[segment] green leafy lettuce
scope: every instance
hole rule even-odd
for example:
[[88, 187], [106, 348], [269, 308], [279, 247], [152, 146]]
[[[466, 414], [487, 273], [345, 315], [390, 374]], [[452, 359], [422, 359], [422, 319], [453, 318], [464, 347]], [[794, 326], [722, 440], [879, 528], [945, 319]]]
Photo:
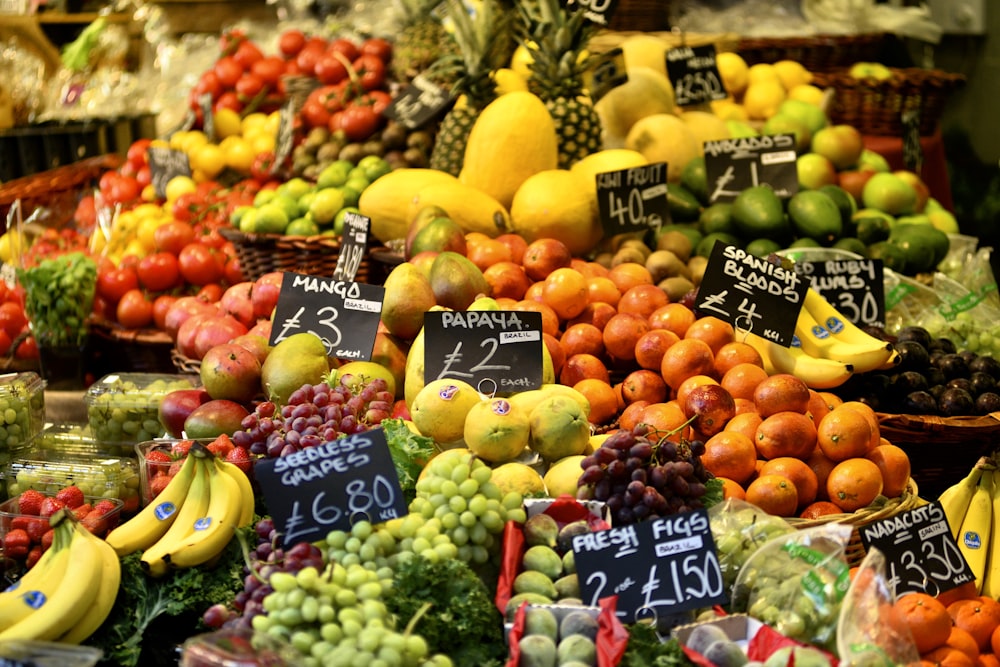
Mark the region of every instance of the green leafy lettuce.
[[417, 479], [426, 462], [437, 452], [435, 441], [431, 438], [419, 435], [410, 430], [402, 419], [388, 419], [381, 422], [390, 452], [407, 506], [413, 500], [416, 494], [415, 488]]
[[685, 654], [678, 641], [672, 637], [662, 642], [653, 626], [645, 623], [637, 623], [628, 626], [629, 637], [626, 650], [618, 667], [695, 667]]

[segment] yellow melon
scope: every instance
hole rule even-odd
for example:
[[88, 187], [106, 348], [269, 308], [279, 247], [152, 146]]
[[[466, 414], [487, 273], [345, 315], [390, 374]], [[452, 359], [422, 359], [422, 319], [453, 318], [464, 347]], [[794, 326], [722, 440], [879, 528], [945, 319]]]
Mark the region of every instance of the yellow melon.
[[508, 231], [509, 223], [509, 215], [507, 209], [494, 198], [482, 191], [457, 181], [448, 183], [435, 183], [421, 189], [409, 202], [408, 219], [412, 220], [420, 209], [429, 206], [437, 206], [448, 212], [448, 216], [466, 232], [478, 232], [493, 238]]
[[596, 198], [589, 193], [595, 186], [579, 174], [569, 170], [553, 169], [539, 172], [526, 179], [514, 196], [510, 211], [511, 219], [511, 231], [522, 236], [529, 243], [541, 238], [554, 238], [564, 243], [573, 255], [584, 255], [596, 245], [603, 234], [596, 208]]
[[693, 133], [701, 154], [703, 151], [703, 143], [707, 141], [716, 141], [730, 138], [731, 134], [725, 120], [713, 113], [697, 110], [685, 112], [679, 116]]
[[627, 81], [609, 91], [595, 103], [594, 108], [601, 120], [604, 131], [604, 147], [609, 148], [621, 148], [624, 144], [624, 140], [632, 126], [641, 118], [658, 113], [673, 113], [675, 109], [674, 91], [665, 75], [647, 67], [633, 67], [629, 72]]
[[397, 239], [405, 238], [409, 228], [409, 205], [413, 197], [426, 186], [436, 183], [459, 183], [456, 178], [444, 172], [431, 169], [413, 168], [401, 168], [390, 172], [380, 177], [370, 184], [361, 194], [358, 204], [359, 212], [372, 220], [370, 230], [373, 236], [383, 243]]
[[697, 141], [694, 133], [688, 125], [677, 116], [669, 114], [656, 114], [639, 120], [632, 128], [626, 138], [625, 147], [639, 152], [650, 162], [666, 162], [668, 166], [668, 182], [679, 182], [683, 170], [686, 164], [701, 153], [702, 147]]

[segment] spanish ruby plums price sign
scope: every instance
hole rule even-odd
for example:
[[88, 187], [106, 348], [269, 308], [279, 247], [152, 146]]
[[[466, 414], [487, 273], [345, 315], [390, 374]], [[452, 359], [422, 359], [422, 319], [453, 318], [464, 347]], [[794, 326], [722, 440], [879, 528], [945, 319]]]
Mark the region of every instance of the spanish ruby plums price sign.
[[698, 293], [695, 308], [702, 316], [711, 315], [724, 320], [741, 330], [749, 331], [786, 347], [792, 344], [795, 326], [809, 283], [790, 266], [784, 266], [781, 258], [776, 255], [764, 258], [753, 255], [738, 247], [717, 241], [712, 249]]
[[837, 259], [820, 261], [796, 261], [794, 267], [797, 273], [809, 280], [812, 287], [818, 291], [852, 322], [859, 326], [885, 327], [884, 265], [881, 259]]
[[667, 176], [667, 163], [660, 162], [647, 165], [596, 174], [597, 199], [602, 226], [607, 237], [628, 232], [645, 231], [651, 228], [655, 229], [670, 221]]
[[679, 612], [710, 606], [727, 600], [716, 549], [705, 508], [693, 511], [574, 536], [572, 546], [582, 597], [585, 604], [597, 606], [600, 599], [612, 595], [618, 595], [617, 612], [623, 623], [652, 621], [662, 628], [663, 623]]
[[538, 388], [542, 385], [543, 346], [541, 314], [536, 312], [471, 310], [467, 311], [428, 311], [424, 317], [425, 361], [424, 382], [450, 378], [461, 380], [471, 385], [484, 394], [517, 392]]
[[798, 192], [798, 183], [796, 141], [793, 134], [776, 134], [704, 142], [706, 180], [709, 187], [709, 199], [711, 203], [733, 201], [744, 189], [763, 184], [769, 184], [779, 198], [788, 198]]
[[183, 151], [162, 147], [149, 147], [147, 154], [150, 170], [151, 182], [158, 197], [166, 197], [166, 186], [172, 178], [179, 176], [191, 176], [191, 169], [188, 155]]
[[[897, 596], [911, 592], [923, 592], [933, 596], [975, 580], [975, 576], [958, 547], [939, 501], [933, 502], [874, 522], [858, 529], [860, 540], [865, 549], [877, 548], [885, 554], [888, 579]], [[988, 545], [984, 544], [979, 547], [985, 549]]]
[[384, 298], [384, 287], [288, 272], [283, 277], [273, 319], [269, 342], [272, 346], [295, 334], [307, 332], [318, 336], [327, 348], [328, 356], [350, 360], [370, 360], [373, 349]]
[[399, 94], [394, 97], [384, 111], [384, 115], [398, 122], [408, 129], [419, 129], [443, 112], [454, 101], [454, 97], [444, 88], [421, 75], [417, 75]]
[[333, 274], [334, 280], [347, 281], [353, 281], [356, 277], [366, 251], [370, 226], [370, 218], [354, 212], [347, 212], [344, 217], [344, 225], [342, 235], [340, 252]]
[[585, 18], [597, 24], [604, 26], [609, 25], [619, 0], [567, 0], [566, 7], [572, 11], [583, 11]]
[[258, 461], [255, 467], [255, 475], [261, 487], [266, 504], [286, 548], [303, 541], [315, 542], [323, 539], [332, 530], [348, 530], [359, 521], [378, 523], [404, 516], [408, 510], [382, 427], [306, 448], [289, 455]]
[[674, 83], [675, 103], [679, 106], [688, 106], [702, 104], [727, 98], [727, 93], [721, 79], [716, 61], [716, 53], [714, 44], [697, 46], [682, 46], [669, 49], [666, 54], [666, 65], [670, 81]]

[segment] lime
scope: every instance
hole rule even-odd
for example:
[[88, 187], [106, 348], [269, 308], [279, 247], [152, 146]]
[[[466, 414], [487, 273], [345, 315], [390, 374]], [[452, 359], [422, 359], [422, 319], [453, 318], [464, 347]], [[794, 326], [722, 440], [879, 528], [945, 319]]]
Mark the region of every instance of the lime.
[[[245, 233], [255, 233], [258, 231], [257, 222], [258, 209], [253, 207], [244, 207], [245, 209], [239, 216], [238, 226], [239, 230]], [[235, 225], [238, 223], [234, 222], [232, 223]]]
[[354, 190], [360, 193], [364, 191], [370, 184], [368, 180], [362, 176], [351, 176], [344, 185], [344, 187]]
[[318, 190], [311, 190], [298, 198], [298, 216], [303, 216], [307, 214]]
[[383, 157], [376, 155], [368, 155], [359, 160], [357, 167], [361, 169], [368, 181], [372, 182], [381, 176], [391, 171], [391, 166]]
[[765, 238], [759, 238], [751, 241], [746, 245], [745, 250], [750, 254], [759, 257], [765, 258], [774, 253], [782, 249], [781, 245], [775, 241]]
[[334, 218], [332, 231], [338, 235], [342, 234], [344, 225], [344, 219], [347, 213], [361, 214], [358, 208], [354, 206], [344, 206], [335, 216]]
[[257, 233], [274, 234], [283, 234], [289, 222], [289, 217], [286, 212], [281, 206], [271, 203], [268, 203], [256, 208], [256, 217], [255, 224]]
[[351, 162], [344, 160], [337, 160], [321, 170], [317, 177], [316, 187], [319, 189], [342, 186], [347, 181], [349, 172], [354, 168]]
[[337, 213], [343, 208], [344, 202], [344, 196], [338, 188], [326, 188], [318, 191], [313, 198], [309, 208], [309, 214], [318, 225], [327, 225], [333, 222]]
[[298, 198], [292, 197], [286, 194], [277, 194], [267, 203], [281, 207], [290, 221], [300, 215], [300, 206]]
[[319, 227], [314, 221], [304, 217], [300, 217], [290, 222], [285, 229], [285, 234], [289, 236], [313, 236], [319, 234]]
[[271, 200], [278, 195], [275, 189], [268, 188], [259, 190], [254, 197], [253, 204], [255, 207], [259, 207], [271, 201]]
[[360, 196], [360, 191], [354, 189], [346, 186], [339, 187], [339, 189], [343, 196], [344, 202], [344, 206], [356, 207], [358, 204]]
[[820, 243], [813, 238], [809, 237], [800, 237], [787, 246], [790, 248], [812, 248], [823, 247]]
[[276, 188], [276, 193], [280, 195], [285, 195], [297, 200], [314, 189], [313, 185], [301, 177], [294, 177], [283, 183]]

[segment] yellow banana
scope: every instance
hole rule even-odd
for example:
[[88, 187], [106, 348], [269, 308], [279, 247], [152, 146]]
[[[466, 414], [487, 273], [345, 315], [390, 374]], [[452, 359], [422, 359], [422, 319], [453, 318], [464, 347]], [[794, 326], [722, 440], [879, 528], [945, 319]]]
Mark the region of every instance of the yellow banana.
[[253, 520], [255, 512], [255, 495], [249, 479], [245, 473], [237, 466], [229, 462], [216, 458], [216, 464], [220, 471], [232, 477], [237, 483], [240, 489], [241, 501], [241, 512], [239, 518], [238, 526], [242, 527], [250, 525]]
[[993, 469], [983, 471], [962, 523], [957, 540], [959, 548], [976, 579], [977, 590], [981, 589], [985, 577], [992, 524], [992, 516], [994, 476]]
[[157, 577], [164, 576], [169, 570], [162, 556], [172, 551], [195, 531], [196, 522], [206, 515], [210, 500], [210, 485], [208, 463], [203, 457], [189, 454], [195, 461], [196, 475], [190, 486], [187, 496], [177, 513], [174, 521], [163, 536], [145, 550], [140, 559], [143, 569], [152, 576]]
[[210, 500], [206, 514], [195, 523], [195, 530], [186, 538], [175, 543], [173, 548], [164, 554], [163, 559], [170, 567], [184, 568], [199, 565], [206, 562], [223, 551], [233, 537], [242, 514], [243, 496], [239, 485], [235, 479], [218, 468], [214, 461], [207, 461], [205, 465], [210, 474]]
[[70, 532], [56, 529], [53, 544], [42, 555], [35, 565], [16, 582], [0, 595], [0, 630], [5, 630], [26, 617], [49, 600], [55, 592], [62, 580], [69, 562]]
[[803, 309], [807, 310], [814, 319], [829, 330], [834, 337], [847, 343], [861, 345], [877, 345], [885, 342], [868, 333], [847, 318], [818, 291], [810, 287], [807, 291], [803, 304]]
[[25, 618], [0, 633], [0, 641], [19, 640], [32, 640], [51, 641], [59, 637], [76, 624], [92, 607], [100, 588], [103, 560], [97, 544], [93, 540], [81, 538], [74, 533], [69, 546], [69, 561], [58, 587], [49, 599]]
[[980, 589], [981, 595], [987, 595], [994, 599], [1000, 598], [1000, 483], [1000, 479], [995, 474], [992, 498], [992, 517], [991, 536], [985, 576]]
[[855, 372], [868, 372], [883, 366], [892, 357], [893, 347], [890, 343], [869, 336], [870, 342], [862, 344], [845, 342], [834, 337], [826, 327], [818, 323], [804, 307], [800, 312], [796, 323], [795, 332], [799, 344], [805, 352], [813, 356], [839, 361], [853, 365]]
[[91, 534], [79, 524], [75, 524], [78, 534], [77, 539], [90, 539], [94, 541], [102, 560], [100, 574], [100, 585], [92, 604], [82, 618], [56, 640], [62, 643], [71, 644], [80, 644], [89, 638], [104, 622], [112, 610], [118, 594], [121, 578], [121, 567], [118, 555], [105, 541]]
[[194, 457], [188, 456], [176, 474], [162, 491], [145, 507], [128, 521], [118, 526], [108, 534], [106, 540], [119, 556], [125, 556], [136, 551], [147, 549], [165, 534], [172, 524], [189, 491], [196, 469]]
[[972, 468], [965, 478], [944, 490], [939, 496], [938, 501], [941, 505], [953, 537], [957, 538], [962, 523], [968, 510], [972, 497], [976, 490], [984, 469], [986, 457], [982, 457]]
[[813, 356], [808, 354], [798, 346], [786, 347], [751, 333], [747, 333], [744, 341], [753, 346], [761, 356], [767, 360], [776, 373], [792, 374], [801, 379], [810, 387], [817, 390], [830, 389], [841, 385], [853, 375], [853, 366], [837, 361]]

